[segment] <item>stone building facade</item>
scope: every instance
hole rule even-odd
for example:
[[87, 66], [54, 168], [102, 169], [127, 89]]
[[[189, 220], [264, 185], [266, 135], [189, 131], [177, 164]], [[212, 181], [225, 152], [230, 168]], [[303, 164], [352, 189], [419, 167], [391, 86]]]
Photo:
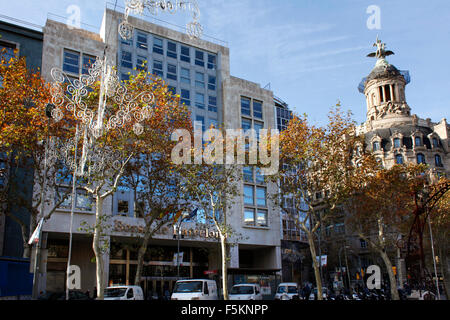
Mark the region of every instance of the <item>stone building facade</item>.
[[[172, 91], [180, 95], [182, 102], [189, 106], [193, 120], [201, 123], [203, 128], [213, 125], [222, 125], [226, 128], [274, 128], [275, 114], [273, 93], [252, 82], [230, 76], [229, 49], [219, 44], [199, 39], [190, 39], [186, 34], [129, 16], [129, 21], [135, 28], [133, 39], [125, 42], [116, 32], [123, 15], [107, 8], [104, 13], [100, 33], [77, 29], [70, 29], [64, 24], [48, 19], [44, 29], [43, 76], [47, 81], [52, 81], [50, 73], [53, 67], [61, 68], [68, 76], [75, 78], [85, 72], [95, 57], [101, 57], [105, 54], [110, 63], [117, 66], [118, 73], [123, 81], [138, 68], [145, 68], [164, 79]], [[242, 193], [237, 197], [228, 213], [230, 223], [236, 232], [246, 236], [229, 249], [229, 285], [240, 282], [260, 282], [266, 295], [273, 293], [281, 271], [279, 211], [270, 201], [270, 194], [274, 192], [274, 186], [261, 181], [256, 168], [251, 168], [251, 181], [243, 178], [250, 168], [243, 168]], [[106, 282], [110, 284], [133, 284], [137, 258], [134, 238], [142, 231], [143, 219], [135, 216], [133, 198], [129, 190], [121, 189], [104, 202], [104, 212], [111, 217], [112, 228], [107, 238], [110, 244], [105, 256]], [[220, 256], [217, 232], [210, 226], [201, 226], [195, 221], [185, 221], [182, 225], [182, 237], [179, 248], [185, 255], [180, 271], [180, 277], [187, 278], [209, 277], [220, 280]], [[65, 273], [67, 262], [70, 207], [59, 208], [43, 226], [42, 280], [41, 290], [62, 290], [65, 285]], [[161, 229], [149, 245], [149, 258], [145, 262], [142, 286], [146, 294], [151, 291], [162, 294], [166, 289], [170, 291], [177, 278], [177, 269], [173, 263], [173, 257], [177, 250], [177, 240], [171, 225]], [[81, 289], [93, 291], [95, 284], [95, 265], [92, 261], [92, 236], [78, 229], [83, 221], [92, 225], [95, 220], [93, 200], [81, 191], [77, 193], [77, 206], [74, 217], [72, 263], [79, 266], [82, 272]]]

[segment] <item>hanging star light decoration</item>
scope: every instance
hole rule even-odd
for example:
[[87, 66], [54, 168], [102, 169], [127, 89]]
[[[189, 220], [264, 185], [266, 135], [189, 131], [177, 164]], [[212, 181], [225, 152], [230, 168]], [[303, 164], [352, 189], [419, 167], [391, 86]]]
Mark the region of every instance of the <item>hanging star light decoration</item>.
[[192, 21], [186, 24], [186, 31], [189, 37], [192, 39], [200, 38], [203, 33], [203, 26], [199, 23], [200, 13], [198, 4], [196, 0], [126, 0], [125, 5], [126, 5], [124, 17], [124, 20], [119, 24], [118, 31], [121, 37], [125, 40], [129, 40], [132, 39], [134, 27], [129, 23], [128, 18], [131, 13], [143, 15], [145, 8], [153, 15], [157, 15], [159, 11], [166, 12], [173, 14], [179, 11], [187, 11], [192, 13]]

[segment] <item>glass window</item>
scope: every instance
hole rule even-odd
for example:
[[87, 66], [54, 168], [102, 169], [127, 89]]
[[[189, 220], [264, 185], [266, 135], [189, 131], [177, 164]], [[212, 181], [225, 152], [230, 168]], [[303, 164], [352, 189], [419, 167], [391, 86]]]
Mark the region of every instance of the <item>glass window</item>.
[[137, 32], [137, 34], [136, 47], [142, 49], [147, 50], [148, 48], [147, 40], [147, 36], [146, 34], [141, 32]]
[[147, 71], [147, 61], [145, 56], [142, 56], [138, 55], [136, 61], [136, 69], [140, 71]]
[[129, 74], [121, 73], [121, 81], [125, 81], [129, 80], [130, 76]]
[[433, 138], [432, 141], [433, 147], [438, 147], [438, 139], [437, 138]]
[[186, 68], [181, 68], [181, 82], [184, 83], [191, 85], [190, 84], [190, 70]]
[[242, 121], [242, 128], [244, 131], [244, 132], [250, 129], [251, 129], [252, 125], [251, 120], [245, 119], [244, 118], [240, 121]]
[[254, 128], [256, 132], [257, 139], [259, 139], [259, 134], [260, 130], [264, 128], [264, 123], [262, 122], [255, 121], [254, 124]]
[[401, 155], [396, 155], [396, 164], [403, 164], [403, 156]]
[[156, 60], [154, 60], [153, 65], [153, 74], [154, 74], [162, 78], [164, 76], [163, 73], [163, 66], [162, 61]]
[[249, 182], [253, 182], [253, 171], [252, 167], [248, 166], [244, 166], [246, 167], [243, 167], [243, 175], [244, 181]]
[[217, 112], [217, 101], [216, 97], [212, 96], [209, 96], [208, 99], [208, 110], [212, 112]]
[[208, 75], [208, 89], [211, 90], [216, 90], [216, 77], [214, 76]]
[[254, 225], [254, 209], [246, 208], [244, 210], [244, 223], [247, 225]]
[[254, 205], [254, 190], [253, 186], [245, 185], [244, 186], [244, 203], [250, 205]]
[[91, 55], [83, 54], [83, 61], [82, 70], [82, 74], [86, 74], [90, 73], [88, 72], [91, 67], [95, 62], [97, 58]]
[[419, 164], [423, 164], [427, 163], [425, 161], [425, 156], [422, 154], [418, 154], [417, 157], [417, 163]]
[[181, 46], [181, 51], [180, 60], [183, 61], [190, 63], [190, 51], [189, 47]]
[[439, 167], [442, 167], [443, 166], [442, 162], [441, 157], [440, 155], [435, 155], [435, 165]]
[[181, 102], [188, 106], [192, 105], [190, 103], [190, 91], [185, 89], [181, 89]]
[[256, 222], [258, 226], [267, 226], [267, 210], [258, 209], [257, 212]]
[[401, 146], [401, 142], [399, 138], [395, 138], [394, 141], [394, 148], [400, 148]]
[[167, 64], [167, 77], [168, 79], [177, 80], [177, 66], [172, 64]]
[[420, 137], [415, 137], [415, 145], [417, 146], [421, 146], [422, 145], [422, 141]]
[[204, 78], [204, 74], [200, 72], [196, 72], [195, 79], [195, 86], [199, 88], [203, 88], [205, 87]]
[[378, 141], [374, 141], [376, 142], [373, 142], [373, 151], [379, 151], [380, 149], [380, 143]]
[[122, 67], [128, 68], [131, 69], [133, 68], [132, 59], [132, 53], [127, 51], [122, 51], [122, 56], [121, 63]]
[[154, 53], [163, 54], [163, 40], [159, 38], [154, 37], [153, 44], [153, 51]]
[[205, 120], [203, 116], [201, 116], [197, 115], [196, 118], [196, 122], [201, 122], [201, 127], [202, 131], [205, 131]]
[[76, 201], [76, 208], [84, 211], [92, 211], [94, 203], [93, 198], [86, 190], [77, 190]]
[[253, 116], [256, 118], [261, 119], [263, 118], [262, 107], [262, 102], [257, 101], [253, 101]]
[[80, 58], [80, 54], [77, 52], [68, 50], [64, 50], [63, 63], [63, 71], [64, 71], [77, 74], [79, 73]]
[[250, 107], [250, 99], [242, 97], [241, 100], [241, 111], [242, 115], [251, 116]]
[[205, 108], [204, 98], [204, 94], [196, 92], [196, 95], [195, 104], [198, 108], [203, 109]]
[[176, 87], [172, 86], [168, 86], [168, 90], [173, 94], [171, 95], [176, 95]]
[[264, 176], [261, 173], [261, 169], [259, 167], [255, 167], [255, 171], [256, 183], [260, 184], [264, 184], [265, 182]]
[[216, 69], [216, 56], [214, 55], [208, 54], [208, 63], [207, 65], [208, 69], [212, 69], [212, 70]]
[[199, 66], [203, 67], [205, 66], [204, 61], [204, 52], [197, 50], [195, 52], [195, 64]]
[[168, 41], [167, 46], [167, 56], [172, 58], [177, 59], [177, 47], [176, 43]]
[[260, 206], [266, 206], [266, 188], [264, 187], [257, 187], [256, 190], [257, 205]]

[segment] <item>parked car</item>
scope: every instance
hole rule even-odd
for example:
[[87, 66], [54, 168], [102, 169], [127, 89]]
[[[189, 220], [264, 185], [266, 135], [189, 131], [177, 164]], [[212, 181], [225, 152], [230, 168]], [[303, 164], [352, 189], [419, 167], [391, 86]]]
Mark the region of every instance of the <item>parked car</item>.
[[[43, 295], [39, 297], [38, 296], [38, 300], [53, 300], [51, 301], [58, 300], [66, 300], [66, 293], [65, 291], [63, 292], [47, 292]], [[78, 291], [70, 290], [69, 293], [69, 300], [92, 300], [89, 296], [82, 292]]]
[[276, 293], [274, 299], [277, 300], [286, 300], [299, 299], [299, 288], [297, 283], [289, 282], [285, 282], [287, 283], [281, 283], [278, 285]]
[[[322, 294], [323, 300], [331, 300], [334, 295], [330, 292], [330, 290], [326, 288], [322, 288]], [[317, 300], [317, 292], [318, 292], [317, 288], [314, 288], [311, 292], [309, 296], [308, 300]]]
[[214, 280], [200, 279], [192, 279], [188, 280], [178, 280], [175, 285], [171, 298], [171, 300], [218, 300], [218, 295], [216, 282]]
[[229, 294], [229, 299], [232, 300], [262, 300], [263, 298], [261, 292], [261, 290], [259, 284], [238, 284], [233, 286]]
[[114, 286], [110, 287], [107, 287], [104, 292], [104, 300], [144, 300], [144, 297], [142, 289], [140, 286]]

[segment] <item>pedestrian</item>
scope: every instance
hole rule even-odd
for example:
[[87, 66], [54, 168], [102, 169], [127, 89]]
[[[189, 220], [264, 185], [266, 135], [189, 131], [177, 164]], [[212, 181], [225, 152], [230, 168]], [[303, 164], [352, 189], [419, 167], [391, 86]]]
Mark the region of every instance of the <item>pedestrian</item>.
[[93, 299], [96, 299], [97, 297], [97, 289], [98, 288], [94, 287]]

